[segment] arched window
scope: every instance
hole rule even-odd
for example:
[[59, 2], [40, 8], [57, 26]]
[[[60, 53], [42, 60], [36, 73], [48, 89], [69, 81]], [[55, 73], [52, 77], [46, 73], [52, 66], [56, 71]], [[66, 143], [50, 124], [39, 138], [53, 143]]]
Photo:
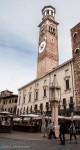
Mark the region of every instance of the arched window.
[[73, 35], [74, 39], [75, 37], [76, 39], [78, 32], [75, 32]]
[[75, 53], [78, 54], [79, 52], [79, 48], [76, 48]]
[[49, 15], [49, 10], [48, 11], [47, 9], [46, 14]]
[[53, 17], [53, 11], [51, 9], [51, 14]]
[[49, 32], [55, 35], [55, 31], [54, 27], [50, 26], [49, 27]]

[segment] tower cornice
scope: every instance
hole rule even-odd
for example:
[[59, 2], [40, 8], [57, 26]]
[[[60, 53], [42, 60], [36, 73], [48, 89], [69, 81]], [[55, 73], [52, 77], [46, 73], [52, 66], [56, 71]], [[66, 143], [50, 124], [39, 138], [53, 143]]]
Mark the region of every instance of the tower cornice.
[[58, 25], [60, 24], [54, 20], [53, 21], [50, 17], [49, 19], [49, 16], [43, 20], [42, 21], [38, 26], [39, 28], [46, 20], [50, 20], [49, 21]]

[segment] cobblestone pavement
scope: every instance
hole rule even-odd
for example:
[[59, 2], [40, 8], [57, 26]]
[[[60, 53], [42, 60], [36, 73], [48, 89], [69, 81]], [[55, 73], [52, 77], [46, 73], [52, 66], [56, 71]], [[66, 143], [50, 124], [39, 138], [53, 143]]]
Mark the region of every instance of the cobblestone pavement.
[[68, 150], [75, 150], [75, 149], [79, 150], [80, 148], [80, 139], [78, 136], [78, 141], [77, 145], [73, 139], [72, 141], [71, 145], [68, 139], [68, 137], [66, 137], [66, 144], [64, 145], [60, 145], [60, 143], [59, 139], [55, 140], [55, 139], [48, 140], [47, 135], [46, 137], [42, 137], [44, 136], [40, 133], [31, 133], [15, 132], [11, 132], [13, 133], [8, 134], [10, 133], [3, 134], [5, 133], [0, 133], [0, 150], [65, 150], [63, 149]]

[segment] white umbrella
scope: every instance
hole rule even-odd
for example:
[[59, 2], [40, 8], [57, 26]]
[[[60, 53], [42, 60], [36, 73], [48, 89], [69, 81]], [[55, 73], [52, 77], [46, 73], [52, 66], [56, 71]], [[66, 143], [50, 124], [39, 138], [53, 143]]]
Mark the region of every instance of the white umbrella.
[[20, 118], [13, 118], [13, 121], [20, 121]]
[[10, 114], [10, 112], [5, 111], [1, 111], [0, 114]]
[[58, 116], [58, 119], [65, 119], [65, 117], [63, 116]]
[[69, 117], [65, 117], [65, 120], [71, 120], [71, 116]]
[[80, 120], [80, 116], [76, 115], [68, 117], [65, 117], [65, 120], [72, 120], [70, 121], [76, 120]]
[[29, 117], [36, 118], [40, 116], [41, 115], [31, 114], [27, 114], [23, 115], [20, 115], [20, 117]]
[[73, 120], [80, 120], [80, 116], [76, 115], [74, 117], [73, 115]]

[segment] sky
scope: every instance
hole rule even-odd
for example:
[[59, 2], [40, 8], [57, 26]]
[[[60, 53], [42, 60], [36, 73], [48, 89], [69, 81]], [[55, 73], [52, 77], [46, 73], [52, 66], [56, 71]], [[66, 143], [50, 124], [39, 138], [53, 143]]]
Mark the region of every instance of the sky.
[[58, 42], [59, 60], [59, 64], [61, 64], [72, 58], [72, 49], [71, 44], [70, 29], [80, 22], [80, 0], [0, 0], [0, 92], [7, 89], [15, 94], [18, 94], [18, 89], [33, 80], [36, 79], [37, 67], [37, 60], [38, 48], [39, 30], [38, 26], [39, 24], [42, 20], [42, 13], [41, 11], [44, 6], [51, 5], [56, 8], [56, 12], [55, 19], [59, 24], [58, 29]]

